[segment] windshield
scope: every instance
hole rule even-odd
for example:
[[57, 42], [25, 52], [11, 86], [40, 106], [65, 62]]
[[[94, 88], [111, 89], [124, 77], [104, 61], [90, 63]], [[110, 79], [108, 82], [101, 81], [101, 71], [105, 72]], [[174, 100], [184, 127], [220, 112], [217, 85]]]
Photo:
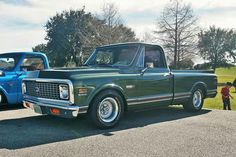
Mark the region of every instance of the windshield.
[[85, 64], [87, 65], [94, 66], [111, 66], [111, 67], [115, 66], [119, 67], [120, 66], [126, 66], [130, 65], [135, 56], [137, 52], [138, 46], [120, 46], [118, 47], [111, 47], [101, 48], [97, 49], [94, 53], [88, 60]]
[[10, 71], [14, 69], [16, 65], [19, 57], [18, 55], [10, 54], [4, 54], [0, 55], [0, 70], [5, 71]]

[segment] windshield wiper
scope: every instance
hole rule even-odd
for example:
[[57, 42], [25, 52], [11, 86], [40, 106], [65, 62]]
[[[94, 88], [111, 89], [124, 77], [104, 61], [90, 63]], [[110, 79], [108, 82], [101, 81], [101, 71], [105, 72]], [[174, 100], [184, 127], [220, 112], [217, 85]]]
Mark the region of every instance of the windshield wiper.
[[84, 64], [81, 66], [91, 66], [88, 64]]
[[118, 67], [116, 65], [106, 64], [83, 64], [83, 66], [97, 67]]
[[97, 65], [93, 65], [95, 66], [108, 67], [115, 67], [113, 65], [109, 64], [95, 64]]

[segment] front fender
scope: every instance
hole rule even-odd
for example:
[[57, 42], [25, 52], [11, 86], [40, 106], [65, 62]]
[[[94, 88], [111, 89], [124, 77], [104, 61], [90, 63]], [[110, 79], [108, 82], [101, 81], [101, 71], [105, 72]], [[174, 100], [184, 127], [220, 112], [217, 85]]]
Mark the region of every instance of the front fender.
[[93, 92], [89, 95], [88, 100], [88, 105], [91, 103], [96, 96], [97, 95], [101, 92], [105, 90], [110, 90], [108, 89], [113, 90], [118, 91], [118, 92], [123, 95], [120, 95], [126, 99], [127, 97], [125, 92], [121, 86], [120, 88], [120, 86], [113, 83], [111, 84], [106, 84], [98, 88]]
[[17, 93], [10, 93], [5, 90], [5, 87], [4, 89], [1, 85], [0, 88], [0, 93], [1, 91], [4, 95], [7, 101], [7, 104], [16, 104], [21, 102], [18, 102], [17, 97], [18, 99]]

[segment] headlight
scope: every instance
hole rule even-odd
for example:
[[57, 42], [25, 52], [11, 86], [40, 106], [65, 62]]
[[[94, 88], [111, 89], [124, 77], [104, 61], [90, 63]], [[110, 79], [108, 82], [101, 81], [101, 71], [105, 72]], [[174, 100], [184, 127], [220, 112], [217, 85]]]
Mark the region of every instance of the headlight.
[[64, 99], [68, 100], [69, 98], [69, 89], [68, 85], [60, 84], [62, 85], [59, 85], [60, 98], [63, 99]]
[[25, 82], [22, 82], [22, 92], [24, 95], [27, 91]]

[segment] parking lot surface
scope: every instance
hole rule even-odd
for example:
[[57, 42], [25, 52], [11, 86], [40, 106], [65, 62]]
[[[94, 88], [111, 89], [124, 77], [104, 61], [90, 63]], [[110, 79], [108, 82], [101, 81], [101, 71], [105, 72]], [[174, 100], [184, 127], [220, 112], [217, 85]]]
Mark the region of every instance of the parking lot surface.
[[66, 119], [50, 116], [44, 116], [33, 113], [31, 110], [19, 108], [1, 109], [0, 112], [0, 157], [30, 157], [34, 156], [42, 157], [51, 156], [49, 157], [64, 156], [70, 157], [87, 156], [126, 156], [166, 156], [210, 156], [214, 157], [219, 156], [236, 156], [236, 111], [230, 111], [210, 110], [206, 109], [196, 113], [190, 113], [186, 112], [181, 108], [176, 108], [170, 107], [168, 108], [155, 108], [132, 110], [127, 112], [118, 126], [113, 129], [105, 130], [100, 130], [94, 127], [88, 120], [86, 116], [82, 116], [77, 119]]

